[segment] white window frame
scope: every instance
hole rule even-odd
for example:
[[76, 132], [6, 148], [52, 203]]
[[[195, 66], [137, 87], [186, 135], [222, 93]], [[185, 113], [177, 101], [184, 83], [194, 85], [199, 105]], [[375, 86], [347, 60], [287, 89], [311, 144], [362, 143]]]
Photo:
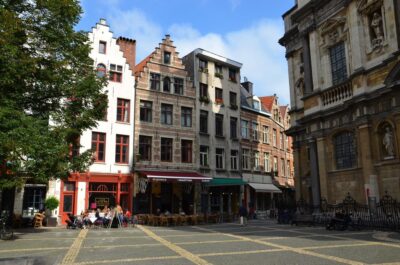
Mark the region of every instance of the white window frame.
[[257, 171], [260, 170], [259, 152], [260, 151], [254, 151], [253, 154], [253, 170]]
[[271, 171], [270, 158], [270, 153], [266, 152], [264, 154], [264, 166], [265, 172], [269, 172]]
[[258, 128], [259, 124], [256, 122], [252, 122], [252, 139], [256, 141], [258, 141]]
[[263, 126], [263, 143], [270, 144], [269, 126]]
[[[249, 138], [249, 121], [247, 120], [243, 120], [242, 118], [241, 123], [241, 134], [242, 138], [247, 139]], [[245, 126], [246, 125], [248, 126]]]
[[[216, 169], [218, 170], [223, 169], [225, 168], [224, 157], [225, 152], [223, 148], [216, 148], [215, 151], [216, 162], [215, 166], [216, 164]], [[219, 161], [218, 163], [219, 158], [222, 161], [220, 161], [222, 165], [221, 167], [218, 167]], [[217, 151], [218, 150], [222, 150], [222, 154], [218, 154]]]
[[[238, 150], [231, 150], [231, 170], [238, 170], [238, 154], [239, 154]], [[236, 155], [234, 155], [236, 156], [232, 155], [232, 151], [235, 151], [236, 153]]]
[[250, 150], [248, 149], [242, 149], [242, 169], [249, 170], [250, 168], [250, 159], [251, 161]]
[[[200, 166], [204, 167], [208, 167], [209, 166], [209, 162], [208, 158], [209, 154], [209, 147], [207, 146], [203, 146], [201, 145], [199, 149], [200, 155]], [[206, 147], [206, 151], [205, 152], [201, 151], [201, 147]]]

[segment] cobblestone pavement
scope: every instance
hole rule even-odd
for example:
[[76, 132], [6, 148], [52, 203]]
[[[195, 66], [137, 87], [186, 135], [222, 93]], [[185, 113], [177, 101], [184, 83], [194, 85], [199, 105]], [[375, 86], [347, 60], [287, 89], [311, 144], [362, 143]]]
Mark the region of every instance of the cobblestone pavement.
[[400, 264], [400, 233], [390, 232], [366, 231], [328, 231], [321, 227], [316, 227], [280, 225], [269, 221], [257, 221], [250, 222], [248, 226], [242, 227], [235, 223], [225, 224], [207, 225], [176, 227], [160, 227], [138, 226], [134, 228], [71, 230], [63, 228], [28, 230], [19, 230], [16, 234], [16, 238], [11, 241], [0, 241], [0, 264], [77, 264], [81, 265], [98, 264], [182, 265], [191, 264], [227, 264], [231, 265], [274, 264], [386, 264]]

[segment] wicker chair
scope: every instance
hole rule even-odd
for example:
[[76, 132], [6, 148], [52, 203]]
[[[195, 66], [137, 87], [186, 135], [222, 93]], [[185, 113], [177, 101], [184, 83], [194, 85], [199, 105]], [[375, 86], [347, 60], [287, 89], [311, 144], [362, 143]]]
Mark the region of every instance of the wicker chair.
[[45, 217], [45, 215], [40, 213], [36, 213], [34, 217], [34, 228], [38, 228], [43, 226], [43, 221]]

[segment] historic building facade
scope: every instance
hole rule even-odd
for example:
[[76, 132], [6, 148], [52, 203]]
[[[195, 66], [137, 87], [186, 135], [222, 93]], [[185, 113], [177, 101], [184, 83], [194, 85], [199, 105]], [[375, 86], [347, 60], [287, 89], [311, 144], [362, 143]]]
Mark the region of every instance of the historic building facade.
[[[124, 38], [115, 39], [105, 20], [101, 19], [88, 35], [93, 46], [90, 54], [99, 77], [106, 76], [109, 81], [104, 90], [108, 92], [108, 108], [103, 120], [99, 121], [96, 127], [83, 132], [79, 140], [80, 147], [72, 152], [86, 151], [90, 148], [93, 152], [93, 163], [86, 172], [77, 172], [72, 174], [67, 181], [56, 180], [50, 181], [47, 193], [48, 196], [54, 196], [60, 198], [60, 205], [55, 214], [60, 215], [62, 223], [66, 220], [68, 213], [79, 214], [84, 210], [89, 209], [101, 208], [105, 206], [111, 207], [119, 204], [125, 209], [131, 209], [132, 205], [133, 177], [132, 171], [133, 149], [134, 104], [135, 100], [134, 86], [135, 82], [134, 77], [135, 55], [136, 44], [135, 40]], [[124, 53], [122, 46], [130, 52]]]
[[135, 154], [135, 202], [134, 212], [156, 213], [156, 211], [177, 213], [181, 212], [194, 213], [200, 210], [200, 198], [201, 184], [211, 179], [197, 174], [197, 139], [196, 130], [197, 126], [196, 113], [196, 93], [195, 88], [189, 78], [181, 59], [169, 35], [166, 35], [155, 51], [137, 65], [135, 71], [136, 81]]
[[252, 208], [260, 214], [265, 214], [265, 212], [274, 208], [277, 202], [283, 201], [289, 203], [294, 202], [293, 159], [290, 137], [286, 137], [285, 130], [289, 128], [287, 106], [279, 106], [277, 96], [256, 97], [253, 93], [253, 84], [248, 81], [242, 82], [241, 95], [241, 168], [243, 179], [249, 184], [246, 187], [246, 200]]
[[198, 124], [196, 134], [199, 156], [196, 162], [201, 173], [214, 179], [203, 192], [202, 201], [206, 211], [231, 213], [237, 211], [243, 196], [243, 185], [240, 172], [240, 136], [239, 132], [240, 116], [240, 71], [242, 64], [235, 61], [202, 49], [197, 49], [183, 57], [183, 62], [193, 82], [197, 99], [195, 102], [196, 106], [196, 115]]
[[325, 198], [331, 203], [340, 202], [348, 193], [359, 202], [367, 203], [377, 201], [386, 191], [392, 196], [400, 200], [400, 163], [399, 159], [400, 93], [398, 89], [400, 74], [399, 54], [400, 4], [397, 0], [298, 0], [295, 6], [283, 15], [285, 23], [285, 34], [279, 42], [285, 47], [289, 70], [291, 101], [291, 127], [288, 134], [294, 137], [294, 155], [297, 199], [301, 197], [319, 207], [321, 197]]

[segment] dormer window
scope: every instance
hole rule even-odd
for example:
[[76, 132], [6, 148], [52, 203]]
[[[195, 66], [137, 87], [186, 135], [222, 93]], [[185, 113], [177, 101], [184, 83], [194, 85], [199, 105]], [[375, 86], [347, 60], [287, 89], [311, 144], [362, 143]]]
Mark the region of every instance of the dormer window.
[[253, 109], [260, 110], [260, 102], [256, 100], [253, 100]]
[[171, 62], [171, 53], [169, 52], [164, 52], [164, 64], [170, 64]]

